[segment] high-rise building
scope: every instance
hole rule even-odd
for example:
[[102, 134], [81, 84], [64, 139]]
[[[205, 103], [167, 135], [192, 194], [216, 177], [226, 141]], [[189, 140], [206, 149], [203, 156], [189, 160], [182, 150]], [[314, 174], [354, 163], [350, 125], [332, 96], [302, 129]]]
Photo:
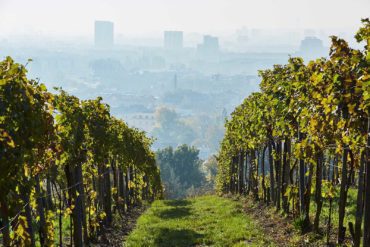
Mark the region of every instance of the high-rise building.
[[164, 46], [166, 49], [173, 50], [178, 50], [183, 48], [183, 32], [181, 31], [165, 31], [164, 34]]
[[310, 53], [308, 52], [317, 51], [322, 51], [324, 48], [322, 40], [321, 40], [317, 38], [312, 36], [307, 36], [309, 37], [305, 37], [301, 42], [300, 47], [300, 51]]
[[114, 26], [113, 22], [107, 21], [95, 21], [95, 46], [98, 48], [109, 48], [113, 47], [114, 39]]
[[302, 57], [303, 55], [305, 59], [314, 59], [315, 57], [319, 57], [327, 55], [328, 51], [327, 50], [324, 46], [322, 40], [319, 39], [315, 37], [305, 37], [301, 42], [299, 50], [299, 53]]
[[218, 37], [211, 36], [209, 35], [205, 35], [203, 38], [203, 43], [198, 45], [197, 49], [200, 54], [208, 56], [216, 55], [219, 51], [219, 41]]
[[205, 35], [203, 39], [203, 46], [207, 49], [217, 52], [219, 49], [219, 41], [218, 37], [211, 36], [209, 35]]
[[328, 55], [328, 48], [326, 48], [323, 44], [322, 40], [316, 37], [312, 36], [308, 36], [303, 39], [300, 44], [299, 50], [296, 52], [295, 56], [297, 56], [301, 57], [306, 61], [312, 60], [317, 58], [318, 57], [324, 57]]

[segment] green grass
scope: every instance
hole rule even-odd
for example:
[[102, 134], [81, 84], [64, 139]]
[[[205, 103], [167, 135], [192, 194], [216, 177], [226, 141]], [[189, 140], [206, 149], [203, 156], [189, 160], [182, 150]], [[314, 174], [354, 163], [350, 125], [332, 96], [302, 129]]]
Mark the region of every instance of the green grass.
[[194, 199], [178, 200], [171, 200], [155, 201], [152, 205], [138, 220], [137, 225], [133, 232], [128, 237], [125, 246], [171, 246], [176, 247], [187, 246], [274, 246], [271, 242], [263, 233], [253, 220], [243, 213], [241, 202], [215, 196], [202, 196]]
[[[357, 188], [350, 187], [348, 191], [347, 201], [345, 213], [344, 223], [344, 227], [347, 227], [346, 234], [347, 239], [351, 239], [351, 237], [348, 226], [349, 222], [355, 223], [355, 218], [357, 206], [356, 204], [357, 198]], [[332, 238], [336, 239], [338, 229], [339, 219], [338, 211], [339, 209], [339, 192], [340, 188], [337, 186], [338, 195], [333, 199], [332, 206], [331, 225], [332, 223], [331, 230], [331, 234]], [[320, 218], [320, 226], [324, 234], [322, 235], [325, 237], [327, 233], [327, 225], [329, 217], [329, 200], [324, 199], [324, 201]], [[314, 202], [314, 198], [312, 198], [311, 203], [311, 211], [310, 215], [313, 223], [316, 211], [316, 203]]]
[[[347, 228], [349, 222], [355, 222], [356, 207], [357, 193], [357, 189], [353, 188], [348, 189], [348, 194], [345, 215], [344, 224]], [[339, 196], [338, 196], [333, 200], [332, 205], [332, 224], [334, 224], [334, 226], [337, 226], [339, 221], [338, 217], [339, 201]], [[324, 221], [327, 220], [329, 216], [329, 202], [328, 200], [324, 200], [324, 204], [323, 205], [321, 218], [323, 222]], [[314, 201], [312, 199], [311, 203], [312, 209], [316, 209], [316, 205]], [[312, 216], [314, 216], [314, 212], [312, 212]], [[338, 190], [339, 192], [339, 187]]]

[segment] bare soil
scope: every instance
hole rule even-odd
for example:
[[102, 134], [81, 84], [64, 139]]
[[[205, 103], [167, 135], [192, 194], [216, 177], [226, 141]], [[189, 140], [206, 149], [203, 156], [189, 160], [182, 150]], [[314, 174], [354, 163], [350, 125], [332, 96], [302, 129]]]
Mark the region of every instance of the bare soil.
[[99, 238], [96, 242], [91, 245], [92, 246], [114, 247], [119, 246], [121, 247], [123, 242], [125, 242], [125, 239], [130, 232], [135, 228], [137, 220], [140, 216], [148, 207], [143, 206], [139, 206], [141, 207], [136, 207], [132, 209], [127, 213], [121, 216], [116, 218], [111, 228], [105, 229], [105, 233], [101, 236]]

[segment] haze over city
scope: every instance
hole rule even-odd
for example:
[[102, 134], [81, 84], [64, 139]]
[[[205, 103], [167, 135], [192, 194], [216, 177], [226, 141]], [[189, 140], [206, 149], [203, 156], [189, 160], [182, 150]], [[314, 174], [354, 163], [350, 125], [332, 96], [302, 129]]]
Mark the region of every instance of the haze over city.
[[223, 133], [223, 123], [234, 107], [242, 101], [246, 95], [259, 90], [257, 71], [283, 62], [290, 56], [301, 56], [307, 60], [320, 56], [328, 56], [329, 36], [334, 34], [347, 39], [354, 46], [353, 33], [360, 23], [360, 16], [367, 16], [370, 2], [366, 0], [351, 0], [351, 8], [347, 8], [349, 1], [341, 0], [313, 1], [273, 0], [252, 1], [238, 0], [194, 0], [182, 1], [178, 0], [98, 1], [49, 1], [45, 0], [27, 1], [14, 1], [0, 0], [0, 56], [11, 55], [24, 64], [30, 58], [34, 60], [27, 66], [31, 77], [38, 78], [49, 87], [58, 86], [84, 99], [102, 95], [116, 116], [124, 118], [132, 126], [145, 130], [156, 139], [154, 147], [176, 146], [184, 143], [197, 146], [201, 152], [201, 157], [205, 159], [216, 152]]

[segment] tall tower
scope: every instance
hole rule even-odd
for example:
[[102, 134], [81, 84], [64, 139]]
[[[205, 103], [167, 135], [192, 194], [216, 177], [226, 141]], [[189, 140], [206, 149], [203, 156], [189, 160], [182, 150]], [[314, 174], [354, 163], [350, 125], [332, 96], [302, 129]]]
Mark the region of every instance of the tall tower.
[[164, 48], [171, 50], [178, 50], [183, 48], [183, 32], [181, 31], [165, 31], [164, 34]]
[[114, 39], [114, 26], [113, 22], [107, 21], [95, 21], [95, 46], [98, 48], [109, 48], [113, 47]]
[[203, 43], [198, 45], [197, 49], [200, 54], [207, 57], [212, 57], [217, 56], [217, 55], [219, 52], [219, 41], [218, 37], [211, 36], [209, 35], [205, 35], [203, 38]]

